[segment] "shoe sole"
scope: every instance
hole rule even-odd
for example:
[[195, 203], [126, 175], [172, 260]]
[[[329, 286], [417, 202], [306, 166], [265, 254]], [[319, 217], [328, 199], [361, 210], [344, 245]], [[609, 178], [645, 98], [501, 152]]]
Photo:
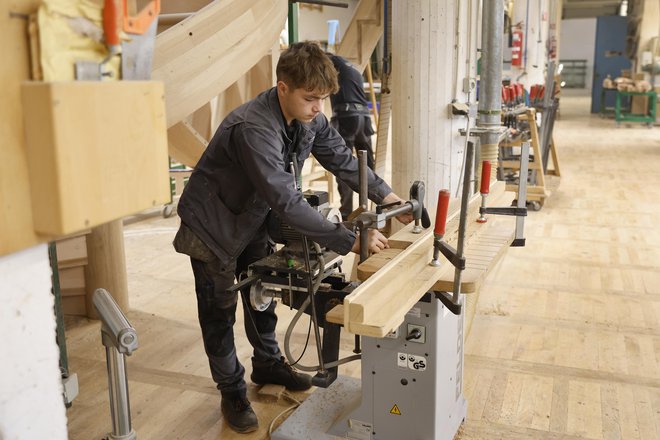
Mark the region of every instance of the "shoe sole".
[[258, 426], [254, 426], [241, 429], [235, 426], [234, 426], [227, 422], [227, 425], [233, 430], [238, 433], [244, 434], [256, 431], [258, 430]]

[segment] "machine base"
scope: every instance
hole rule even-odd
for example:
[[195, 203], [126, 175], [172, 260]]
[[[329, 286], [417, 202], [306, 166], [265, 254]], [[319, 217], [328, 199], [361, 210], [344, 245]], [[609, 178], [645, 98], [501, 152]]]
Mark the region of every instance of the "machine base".
[[337, 437], [327, 433], [334, 424], [345, 416], [347, 409], [355, 407], [361, 400], [361, 381], [355, 378], [340, 376], [328, 389], [319, 388], [303, 402], [301, 406], [271, 434], [271, 440], [301, 440], [305, 439], [324, 440], [336, 440], [347, 436]]

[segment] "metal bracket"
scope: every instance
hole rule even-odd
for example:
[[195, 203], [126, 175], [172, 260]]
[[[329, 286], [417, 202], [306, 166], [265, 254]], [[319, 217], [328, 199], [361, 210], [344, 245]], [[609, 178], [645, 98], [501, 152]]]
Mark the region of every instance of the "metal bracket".
[[527, 207], [522, 208], [516, 207], [480, 207], [479, 212], [481, 215], [488, 214], [502, 215], [515, 216], [527, 216]]
[[448, 292], [440, 291], [436, 291], [435, 294], [436, 296], [448, 310], [454, 314], [454, 315], [459, 316], [462, 312], [462, 304], [458, 303], [454, 303], [452, 297]]

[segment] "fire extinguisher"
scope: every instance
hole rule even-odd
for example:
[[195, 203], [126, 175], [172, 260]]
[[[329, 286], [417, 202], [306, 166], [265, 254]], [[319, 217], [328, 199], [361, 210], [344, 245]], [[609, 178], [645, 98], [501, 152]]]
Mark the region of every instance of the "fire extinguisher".
[[512, 66], [518, 67], [522, 67], [523, 45], [523, 32], [521, 28], [516, 28], [512, 33], [512, 55], [511, 62]]

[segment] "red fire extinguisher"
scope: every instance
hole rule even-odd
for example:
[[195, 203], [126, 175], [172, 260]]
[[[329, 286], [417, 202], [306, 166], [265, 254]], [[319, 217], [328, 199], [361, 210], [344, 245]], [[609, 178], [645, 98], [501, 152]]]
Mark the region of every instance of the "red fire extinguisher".
[[512, 55], [511, 62], [512, 66], [520, 67], [522, 66], [523, 44], [523, 32], [521, 28], [516, 28], [512, 33]]

